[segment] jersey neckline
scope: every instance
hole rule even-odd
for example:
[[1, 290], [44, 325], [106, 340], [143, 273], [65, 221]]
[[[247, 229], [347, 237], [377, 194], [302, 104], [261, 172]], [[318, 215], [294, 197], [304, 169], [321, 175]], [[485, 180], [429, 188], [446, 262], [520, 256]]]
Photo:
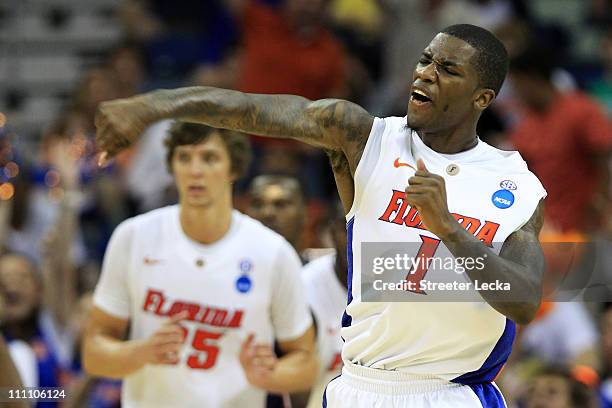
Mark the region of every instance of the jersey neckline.
[[226, 233], [218, 240], [210, 244], [204, 244], [191, 239], [184, 231], [180, 223], [180, 205], [176, 205], [174, 211], [172, 218], [172, 227], [177, 238], [193, 251], [199, 254], [205, 254], [214, 252], [222, 247], [236, 235], [240, 222], [240, 213], [234, 209], [232, 210], [230, 227]]

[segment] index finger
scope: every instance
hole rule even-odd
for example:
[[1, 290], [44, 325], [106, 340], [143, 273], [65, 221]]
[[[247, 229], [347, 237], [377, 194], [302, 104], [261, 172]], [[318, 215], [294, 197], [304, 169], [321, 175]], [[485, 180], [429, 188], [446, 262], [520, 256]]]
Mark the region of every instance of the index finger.
[[424, 159], [419, 158], [417, 161], [417, 169], [425, 172], [429, 173], [428, 169], [427, 169], [425, 164], [423, 160]]
[[168, 321], [166, 322], [169, 324], [175, 324], [183, 320], [187, 319], [189, 315], [188, 311], [184, 310], [180, 312], [169, 317]]

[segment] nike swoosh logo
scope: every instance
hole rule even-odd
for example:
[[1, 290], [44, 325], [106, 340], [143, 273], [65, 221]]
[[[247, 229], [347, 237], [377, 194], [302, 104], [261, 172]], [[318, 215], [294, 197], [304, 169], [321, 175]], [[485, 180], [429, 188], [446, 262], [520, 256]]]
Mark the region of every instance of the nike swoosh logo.
[[143, 260], [145, 265], [154, 265], [159, 263], [163, 261], [159, 259], [153, 259], [145, 256]]
[[413, 166], [407, 163], [403, 163], [399, 161], [399, 158], [396, 158], [394, 162], [394, 166], [395, 168], [404, 167], [409, 167], [415, 170], [416, 171], [417, 169]]

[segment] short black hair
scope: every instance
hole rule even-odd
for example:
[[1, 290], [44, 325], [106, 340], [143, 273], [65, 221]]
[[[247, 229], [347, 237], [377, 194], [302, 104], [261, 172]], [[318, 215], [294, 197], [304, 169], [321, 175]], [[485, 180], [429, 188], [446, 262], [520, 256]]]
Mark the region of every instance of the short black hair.
[[508, 54], [502, 42], [489, 31], [483, 28], [474, 25], [466, 24], [459, 24], [448, 27], [439, 32], [461, 39], [477, 50], [472, 62], [478, 74], [481, 86], [495, 91], [498, 95], [508, 71], [509, 61]]
[[304, 193], [304, 189], [302, 184], [298, 178], [292, 176], [281, 174], [260, 174], [252, 180], [249, 186], [249, 194], [254, 195], [258, 189], [264, 186], [275, 185], [290, 189], [297, 197], [302, 205], [304, 205], [306, 200]]

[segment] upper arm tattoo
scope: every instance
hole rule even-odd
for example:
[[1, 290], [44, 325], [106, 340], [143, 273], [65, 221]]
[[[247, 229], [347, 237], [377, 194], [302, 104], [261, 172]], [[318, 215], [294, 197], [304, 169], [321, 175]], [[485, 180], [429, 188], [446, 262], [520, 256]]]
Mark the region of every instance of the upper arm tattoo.
[[536, 209], [528, 222], [520, 229], [509, 236], [504, 243], [500, 252], [500, 256], [518, 263], [530, 269], [539, 273], [543, 273], [544, 263], [544, 258], [538, 237], [544, 221], [544, 202], [540, 201]]
[[295, 95], [276, 95], [250, 94], [224, 89], [205, 87], [192, 87], [159, 94], [162, 111], [172, 112], [172, 116], [213, 126], [257, 135], [284, 138], [292, 138], [315, 146], [337, 151], [343, 151], [353, 172], [361, 156], [373, 123], [374, 119], [366, 110], [354, 103], [337, 99], [325, 99], [313, 101]]
[[250, 101], [247, 115], [243, 117], [242, 127], [254, 130], [261, 135], [291, 138], [331, 150], [344, 152], [353, 173], [364, 150], [374, 119], [367, 111], [358, 105], [344, 100], [334, 99], [327, 99], [312, 101], [299, 97], [283, 95], [250, 95]]

